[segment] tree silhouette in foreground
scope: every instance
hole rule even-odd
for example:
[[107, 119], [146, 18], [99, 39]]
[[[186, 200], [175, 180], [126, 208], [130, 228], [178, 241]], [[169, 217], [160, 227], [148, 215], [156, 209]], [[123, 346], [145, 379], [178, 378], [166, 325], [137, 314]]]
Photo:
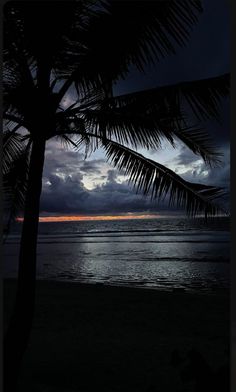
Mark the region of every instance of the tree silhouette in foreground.
[[[128, 74], [131, 64], [143, 73], [146, 66], [170, 54], [174, 54], [176, 46], [186, 45], [191, 30], [202, 10], [201, 0], [161, 1], [139, 1], [135, 2], [80, 0], [82, 1], [8, 2], [4, 8], [4, 128], [3, 140], [4, 154], [3, 167], [5, 198], [11, 219], [19, 207], [24, 209], [24, 218], [20, 247], [17, 293], [15, 307], [5, 336], [4, 355], [4, 383], [6, 391], [14, 391], [17, 386], [17, 379], [21, 361], [29, 339], [34, 310], [36, 267], [36, 254], [39, 208], [46, 141], [56, 136], [76, 149], [86, 146], [86, 150], [103, 149], [108, 160], [115, 167], [123, 171], [134, 185], [145, 194], [157, 199], [167, 196], [172, 204], [185, 208], [188, 215], [194, 216], [201, 212], [207, 216], [216, 214], [219, 209], [214, 200], [222, 194], [221, 188], [188, 182], [166, 167], [141, 155], [136, 149], [141, 148], [158, 150], [164, 138], [174, 145], [177, 138], [208, 164], [218, 164], [220, 156], [206, 132], [192, 127], [187, 115], [202, 120], [217, 118], [220, 99], [229, 94], [229, 75], [222, 75], [209, 79], [182, 83], [119, 96], [113, 94], [114, 83]], [[61, 104], [63, 99], [72, 92], [76, 97], [73, 103], [64, 110]]]

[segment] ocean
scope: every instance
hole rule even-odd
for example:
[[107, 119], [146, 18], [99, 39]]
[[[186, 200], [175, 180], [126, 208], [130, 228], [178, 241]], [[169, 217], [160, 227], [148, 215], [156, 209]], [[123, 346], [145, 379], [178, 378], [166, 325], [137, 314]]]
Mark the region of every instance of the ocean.
[[[228, 218], [218, 218], [210, 219], [207, 223], [202, 219], [192, 219], [176, 217], [167, 217], [169, 218], [109, 221], [91, 221], [39, 223], [37, 274], [37, 279], [68, 281], [98, 284], [117, 285], [167, 290], [180, 289], [202, 292], [229, 288], [230, 278], [230, 231]], [[17, 223], [13, 228], [4, 245], [4, 277], [13, 278], [17, 276], [17, 268], [21, 223]]]

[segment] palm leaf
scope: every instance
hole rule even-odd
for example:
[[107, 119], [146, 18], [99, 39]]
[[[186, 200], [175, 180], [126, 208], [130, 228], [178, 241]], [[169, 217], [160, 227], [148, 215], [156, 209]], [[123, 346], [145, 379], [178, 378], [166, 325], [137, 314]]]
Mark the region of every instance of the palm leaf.
[[197, 118], [205, 120], [209, 118], [214, 118], [219, 119], [219, 105], [222, 99], [223, 98], [229, 96], [230, 78], [229, 74], [225, 74], [217, 77], [193, 81], [179, 83], [174, 85], [159, 87], [134, 93], [114, 97], [109, 100], [109, 103], [121, 108], [129, 106], [135, 110], [144, 110], [141, 108], [152, 109], [156, 107], [156, 106], [165, 104], [167, 107], [175, 111], [179, 108], [186, 102], [189, 104], [193, 112]]
[[26, 138], [21, 135], [20, 141], [18, 135], [11, 135], [8, 134], [4, 136], [3, 164], [3, 189], [4, 213], [8, 216], [7, 221], [7, 230], [9, 230], [11, 221], [15, 218], [19, 212], [24, 209], [26, 190], [27, 192], [27, 185], [31, 144], [30, 140], [26, 143]]
[[113, 141], [105, 139], [101, 139], [101, 143], [108, 159], [113, 165], [129, 177], [129, 181], [132, 182], [138, 191], [142, 191], [145, 195], [150, 194], [152, 198], [160, 200], [168, 195], [170, 205], [176, 204], [179, 208], [185, 208], [188, 215], [194, 216], [200, 213], [204, 213], [206, 217], [214, 215], [218, 212], [223, 211], [218, 205], [214, 203], [215, 199], [222, 196], [224, 192], [222, 188], [199, 184], [191, 183], [183, 179], [171, 170], [160, 164], [143, 156], [136, 152]]
[[20, 134], [14, 131], [13, 131], [8, 130], [3, 133], [3, 164], [2, 169], [3, 175], [6, 175], [11, 169], [11, 167], [14, 163], [16, 161], [20, 158], [26, 146], [24, 142], [24, 137]]
[[[52, 0], [45, 3], [37, 2], [32, 5], [28, 2], [10, 2], [4, 7], [5, 35], [6, 33], [4, 50], [7, 67], [6, 73], [10, 72], [11, 78], [19, 74], [18, 80], [24, 80], [25, 87], [32, 88], [35, 83], [34, 77], [44, 74], [45, 78], [49, 77], [49, 69], [52, 69], [55, 76], [67, 79], [58, 96], [60, 100], [64, 94], [74, 81], [80, 90], [86, 92], [92, 88], [107, 84], [109, 90], [112, 81], [127, 75], [131, 63], [143, 71], [146, 65], [171, 53], [175, 53], [175, 45], [184, 45], [187, 41], [192, 27], [197, 21], [197, 17], [202, 10], [201, 0], [143, 1], [127, 1], [123, 3], [119, 1], [98, 1], [88, 0], [67, 2], [62, 1], [57, 4], [57, 19], [54, 14], [55, 4]], [[42, 20], [44, 28], [41, 30]], [[41, 35], [37, 34], [40, 29]]]
[[[149, 149], [157, 149], [161, 147], [161, 138], [164, 137], [173, 145], [173, 136], [172, 132], [166, 132], [163, 128], [161, 118], [159, 121], [147, 116], [138, 113], [134, 113], [124, 110], [104, 108], [101, 109], [85, 110], [81, 113], [86, 124], [87, 130], [101, 137], [111, 138], [112, 137], [120, 143], [124, 144], [128, 144], [135, 148], [142, 147]], [[173, 120], [168, 118], [169, 122], [173, 122]]]
[[[64, 123], [69, 122], [84, 121], [84, 126], [88, 132], [98, 136], [114, 140], [121, 144], [130, 145], [135, 149], [139, 147], [150, 149], [160, 149], [163, 139], [168, 140], [174, 148], [174, 138], [178, 138], [184, 143], [196, 154], [200, 155], [207, 164], [219, 164], [221, 155], [217, 150], [213, 142], [206, 131], [187, 126], [184, 116], [175, 112], [165, 105], [159, 106], [155, 105], [155, 108], [151, 108], [144, 104], [143, 108], [128, 104], [118, 108], [111, 104], [113, 99], [94, 102], [96, 101], [92, 101], [93, 108], [84, 108], [86, 105], [63, 112], [58, 115]], [[81, 133], [78, 128], [77, 133]], [[68, 124], [65, 129], [69, 128]]]
[[68, 77], [78, 85], [79, 90], [86, 90], [106, 84], [111, 85], [111, 82], [127, 75], [132, 64], [140, 70], [144, 72], [146, 66], [170, 54], [175, 54], [175, 46], [184, 46], [187, 42], [193, 25], [197, 23], [197, 17], [202, 11], [201, 0], [146, 1], [97, 1], [95, 6], [82, 23], [78, 32], [78, 24], [73, 33], [73, 27], [67, 41], [69, 47], [57, 56], [57, 73], [63, 80]]
[[221, 160], [223, 155], [214, 144], [212, 139], [205, 130], [201, 129], [193, 128], [187, 129], [182, 128], [178, 129], [175, 129], [173, 133], [176, 137], [188, 147], [193, 153], [202, 157], [205, 163], [211, 167], [213, 166], [217, 166], [221, 165]]
[[173, 146], [175, 136], [189, 147], [195, 154], [199, 154], [207, 164], [219, 164], [221, 155], [206, 131], [188, 125], [188, 121], [183, 111], [186, 107], [186, 100], [191, 106], [193, 111], [197, 118], [205, 119], [209, 117], [213, 117], [219, 120], [219, 107], [221, 99], [229, 94], [229, 74], [219, 76], [219, 77], [189, 82], [181, 83], [171, 86], [160, 87], [135, 93], [128, 94], [114, 97], [98, 96], [90, 96], [89, 100], [84, 99], [83, 104], [68, 111], [72, 117], [83, 116], [90, 131], [93, 129], [93, 133], [103, 137], [113, 138], [120, 143], [130, 143], [135, 148], [139, 146], [146, 148], [151, 148], [155, 149], [160, 147], [162, 137], [166, 138]]

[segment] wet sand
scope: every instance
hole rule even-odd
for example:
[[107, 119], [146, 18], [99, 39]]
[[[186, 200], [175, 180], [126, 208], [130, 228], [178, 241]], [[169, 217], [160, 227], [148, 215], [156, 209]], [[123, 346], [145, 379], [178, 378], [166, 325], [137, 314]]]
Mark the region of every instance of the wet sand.
[[[229, 293], [219, 290], [209, 294], [192, 294], [185, 292], [168, 292], [153, 290], [58, 282], [38, 281], [37, 285], [35, 318], [30, 343], [23, 362], [19, 391], [76, 391], [80, 392], [101, 390], [105, 392], [120, 391], [142, 392], [197, 391], [204, 391], [204, 385], [200, 385], [203, 372], [210, 383], [220, 374], [218, 384], [226, 382], [224, 368], [229, 358]], [[5, 323], [9, 316], [14, 297], [15, 280], [6, 280], [4, 284]], [[191, 361], [189, 352], [193, 348], [197, 353], [198, 361], [194, 371], [191, 370]], [[221, 389], [227, 392], [227, 386], [222, 384]], [[222, 366], [221, 373], [217, 370]]]

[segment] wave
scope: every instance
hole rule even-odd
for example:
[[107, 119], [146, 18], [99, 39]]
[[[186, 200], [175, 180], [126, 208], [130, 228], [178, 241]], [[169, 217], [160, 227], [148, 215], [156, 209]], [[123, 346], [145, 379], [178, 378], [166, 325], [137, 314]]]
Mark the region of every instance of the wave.
[[[165, 237], [163, 236], [172, 237], [178, 237], [182, 236], [184, 237], [197, 236], [201, 237], [206, 236], [212, 236], [216, 237], [224, 236], [229, 237], [229, 233], [226, 231], [201, 231], [201, 232], [194, 230], [182, 231], [146, 230], [124, 230], [120, 231], [97, 231], [85, 232], [73, 233], [75, 232], [67, 233], [54, 233], [56, 234], [48, 233], [40, 233], [38, 236], [39, 241], [47, 239], [47, 240], [60, 239], [69, 239], [90, 238], [115, 237], [113, 238], [126, 237]], [[7, 237], [6, 242], [16, 239], [20, 239], [20, 234], [12, 234]]]
[[60, 232], [52, 234], [52, 232], [40, 232], [38, 236], [73, 236], [96, 235], [103, 235], [112, 234], [110, 235], [123, 234], [128, 235], [128, 233], [133, 236], [135, 232], [136, 233], [144, 235], [156, 234], [163, 235], [177, 235], [181, 234], [190, 235], [194, 233], [200, 235], [206, 233], [219, 233], [223, 232], [228, 233], [228, 230], [214, 230], [210, 229], [200, 230], [195, 228], [179, 229], [173, 230], [173, 228], [170, 230], [166, 229], [150, 229], [132, 229], [124, 230], [125, 229], [118, 230], [99, 230], [95, 229], [75, 232], [76, 231], [68, 232], [70, 231]]
[[[117, 243], [123, 243], [121, 244], [128, 243], [132, 244], [131, 243], [135, 244], [140, 243], [152, 243], [163, 244], [170, 243], [168, 244], [181, 243], [185, 243], [187, 244], [192, 243], [211, 244], [220, 243], [225, 244], [223, 243], [228, 243], [231, 241], [225, 239], [221, 240], [217, 239], [213, 240], [199, 240], [193, 240], [195, 239], [189, 240], [182, 239], [178, 240], [177, 239], [173, 240], [149, 240], [145, 239], [144, 241], [139, 240], [141, 239], [135, 240], [123, 240], [123, 239], [122, 235], [122, 240], [102, 241], [88, 241], [90, 240], [84, 241], [77, 240], [75, 239], [74, 241], [68, 240], [64, 237], [64, 241], [58, 240], [44, 239], [39, 239], [37, 243], [40, 244], [59, 244], [63, 245], [68, 244], [84, 244], [82, 243], [91, 244], [96, 244]], [[5, 242], [6, 245], [12, 244], [19, 245], [19, 241], [10, 240]]]

